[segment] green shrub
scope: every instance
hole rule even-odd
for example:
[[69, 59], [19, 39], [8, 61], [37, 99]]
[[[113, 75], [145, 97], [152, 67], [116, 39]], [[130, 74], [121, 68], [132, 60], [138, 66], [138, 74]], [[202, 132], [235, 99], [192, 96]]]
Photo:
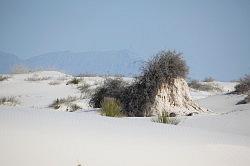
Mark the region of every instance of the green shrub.
[[158, 115], [156, 119], [152, 119], [152, 121], [158, 123], [171, 124], [176, 125], [180, 123], [180, 122], [177, 118], [173, 117], [171, 117], [170, 118], [169, 113], [165, 112], [162, 112], [162, 113]]
[[101, 103], [101, 114], [105, 116], [114, 117], [118, 117], [122, 116], [122, 109], [121, 105], [119, 101], [113, 98], [104, 98], [104, 99]]
[[122, 97], [122, 92], [123, 92], [126, 85], [127, 85], [126, 82], [122, 81], [124, 80], [120, 78], [110, 79], [112, 78], [107, 78], [104, 82], [104, 84], [96, 89], [94, 94], [92, 94], [89, 104], [91, 104], [89, 105], [95, 108], [99, 108], [101, 107], [101, 103], [104, 99], [106, 97], [114, 98], [118, 100], [120, 100]]
[[81, 80], [82, 79], [74, 78], [72, 80], [68, 81], [66, 85], [73, 84], [79, 84]]

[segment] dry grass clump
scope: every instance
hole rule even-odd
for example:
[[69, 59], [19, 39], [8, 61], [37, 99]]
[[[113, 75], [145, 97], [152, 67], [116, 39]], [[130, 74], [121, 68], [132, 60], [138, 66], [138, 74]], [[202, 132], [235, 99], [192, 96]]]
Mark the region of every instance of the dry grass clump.
[[155, 118], [151, 119], [153, 123], [154, 122], [158, 123], [171, 124], [176, 125], [180, 123], [180, 120], [176, 119], [178, 118], [173, 117], [172, 118], [168, 112], [163, 112], [156, 117], [158, 118]]
[[215, 91], [220, 92], [223, 90], [217, 86], [219, 85], [213, 84], [206, 84], [208, 83], [203, 84], [196, 80], [192, 80], [192, 81], [188, 83], [188, 86], [191, 88], [201, 91]]
[[58, 81], [52, 81], [47, 84], [51, 85], [59, 85], [61, 83]]
[[78, 84], [82, 81], [80, 80], [82, 79], [74, 78], [72, 79], [66, 83], [66, 85], [73, 84]]
[[250, 74], [246, 75], [242, 78], [239, 80], [239, 84], [235, 86], [235, 91], [232, 93], [241, 94], [248, 94], [250, 91]]
[[205, 82], [211, 82], [215, 81], [215, 79], [211, 77], [207, 77], [202, 81]]
[[80, 90], [81, 94], [82, 94], [82, 98], [90, 98], [93, 93], [93, 90], [89, 88], [92, 87], [88, 84], [84, 82], [84, 83], [78, 86], [77, 89]]
[[19, 102], [16, 98], [17, 97], [10, 96], [12, 97], [1, 97], [0, 100], [0, 105], [9, 105], [14, 106], [20, 103]]
[[243, 100], [240, 101], [235, 105], [244, 104], [250, 103], [250, 92]]
[[32, 76], [25, 79], [25, 81], [43, 81], [51, 79], [51, 77], [45, 76], [40, 76], [36, 74], [33, 74]]
[[53, 103], [48, 106], [55, 109], [58, 109], [62, 107], [63, 105], [66, 106], [65, 112], [66, 111], [73, 112], [77, 110], [81, 109], [81, 107], [74, 103], [71, 103], [77, 100], [77, 97], [68, 96], [67, 98], [60, 98], [60, 99], [58, 98], [52, 102]]
[[3, 81], [8, 79], [10, 77], [0, 75], [0, 81]]
[[117, 100], [113, 98], [104, 98], [104, 99], [101, 104], [101, 114], [105, 116], [114, 117], [118, 117], [122, 116], [122, 110], [121, 103]]

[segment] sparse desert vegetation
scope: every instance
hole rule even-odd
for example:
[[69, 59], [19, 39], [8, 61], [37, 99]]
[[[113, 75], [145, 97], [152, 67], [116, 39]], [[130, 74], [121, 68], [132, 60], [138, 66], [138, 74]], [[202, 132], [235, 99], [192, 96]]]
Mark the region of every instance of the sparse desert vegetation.
[[19, 101], [16, 97], [12, 96], [10, 97], [0, 97], [0, 105], [7, 105], [14, 106], [20, 103], [19, 102]]
[[239, 94], [246, 94], [250, 93], [250, 74], [248, 74], [246, 75], [239, 80], [239, 85], [238, 83], [235, 87], [235, 89], [234, 93]]
[[188, 84], [189, 87], [200, 91], [214, 91], [221, 92], [222, 90], [217, 84], [211, 83], [208, 81], [206, 81], [210, 83], [201, 83], [197, 80], [191, 80]]
[[67, 82], [66, 85], [73, 84], [79, 84], [81, 81], [81, 79], [74, 77], [74, 78]]
[[250, 103], [250, 92], [243, 100], [240, 101], [235, 105], [244, 104]]
[[59, 85], [61, 83], [58, 81], [52, 81], [47, 84], [51, 85]]
[[207, 77], [202, 81], [205, 82], [212, 82], [216, 80], [210, 76], [208, 77]]
[[37, 74], [33, 74], [32, 76], [25, 79], [25, 81], [29, 81], [33, 82], [38, 81], [43, 81], [51, 79], [51, 77], [47, 76], [40, 76]]
[[48, 106], [57, 110], [63, 106], [67, 107], [65, 109], [65, 111], [72, 112], [76, 111], [77, 110], [81, 109], [81, 107], [74, 103], [72, 103], [78, 99], [79, 98], [75, 97], [69, 96], [65, 98], [58, 98], [52, 102], [53, 103]]
[[162, 112], [161, 114], [157, 114], [159, 115], [155, 118], [152, 118], [151, 121], [153, 122], [160, 123], [169, 124], [176, 125], [180, 123], [180, 120], [175, 117], [170, 116], [170, 113], [166, 112]]
[[0, 81], [3, 81], [8, 79], [9, 77], [8, 76], [4, 76], [0, 75]]
[[122, 110], [121, 103], [117, 100], [113, 98], [104, 98], [104, 99], [101, 103], [101, 114], [105, 116], [114, 117], [118, 117], [122, 116]]
[[27, 67], [23, 65], [14, 65], [11, 70], [11, 74], [25, 74], [31, 72], [31, 70]]

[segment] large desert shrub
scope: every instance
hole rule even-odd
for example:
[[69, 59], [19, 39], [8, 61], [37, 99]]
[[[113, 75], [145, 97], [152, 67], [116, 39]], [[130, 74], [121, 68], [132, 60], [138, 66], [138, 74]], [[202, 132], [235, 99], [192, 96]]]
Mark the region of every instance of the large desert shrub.
[[96, 89], [94, 94], [92, 94], [89, 104], [93, 107], [95, 108], [99, 108], [101, 107], [101, 103], [104, 99], [106, 97], [114, 98], [118, 100], [120, 100], [122, 97], [122, 92], [123, 92], [126, 85], [126, 81], [125, 83], [121, 78], [110, 79], [112, 78], [107, 78], [104, 82], [102, 86], [101, 86]]
[[157, 93], [159, 88], [164, 84], [172, 86], [174, 79], [179, 78], [186, 78], [188, 72], [188, 68], [180, 53], [173, 51], [162, 51], [149, 61], [142, 67], [142, 71], [141, 76], [137, 78], [135, 82], [131, 85], [125, 88], [122, 96], [121, 101], [123, 105], [124, 111], [128, 116], [151, 116], [151, 108], [155, 100], [155, 97]]
[[104, 83], [104, 85], [98, 88], [91, 98], [90, 105], [96, 108], [101, 108], [101, 103], [105, 97], [111, 97], [116, 99], [120, 101], [122, 106], [123, 113], [128, 116], [151, 116], [151, 108], [158, 90], [162, 84], [167, 84], [171, 87], [175, 78], [185, 78], [188, 73], [188, 68], [185, 62], [182, 58], [181, 54], [174, 51], [162, 51], [153, 58], [147, 62], [145, 64], [142, 68], [141, 76], [137, 77], [131, 85], [127, 86], [122, 80], [118, 79], [107, 79]]
[[122, 110], [121, 103], [117, 100], [113, 98], [104, 98], [104, 99], [101, 103], [101, 114], [105, 116], [115, 117], [119, 117], [122, 116]]
[[239, 84], [235, 86], [235, 90], [234, 93], [239, 94], [245, 94], [249, 93], [250, 89], [250, 74], [249, 74], [247, 75], [246, 75], [242, 78], [239, 80]]

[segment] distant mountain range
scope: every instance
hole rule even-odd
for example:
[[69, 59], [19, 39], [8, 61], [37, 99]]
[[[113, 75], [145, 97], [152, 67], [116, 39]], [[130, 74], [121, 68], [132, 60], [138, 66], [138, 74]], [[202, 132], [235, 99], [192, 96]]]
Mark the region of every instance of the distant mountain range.
[[134, 53], [128, 50], [121, 50], [117, 51], [107, 51], [85, 52], [72, 52], [68, 51], [54, 52], [48, 53], [33, 57], [23, 60], [17, 57], [16, 55], [3, 52], [0, 51], [0, 73], [9, 73], [13, 67], [13, 66], [18, 65], [23, 65], [31, 69], [53, 69], [63, 71], [70, 74], [81, 74], [85, 73], [94, 74], [115, 74], [130, 75], [137, 74], [142, 63], [143, 59], [138, 56]]

